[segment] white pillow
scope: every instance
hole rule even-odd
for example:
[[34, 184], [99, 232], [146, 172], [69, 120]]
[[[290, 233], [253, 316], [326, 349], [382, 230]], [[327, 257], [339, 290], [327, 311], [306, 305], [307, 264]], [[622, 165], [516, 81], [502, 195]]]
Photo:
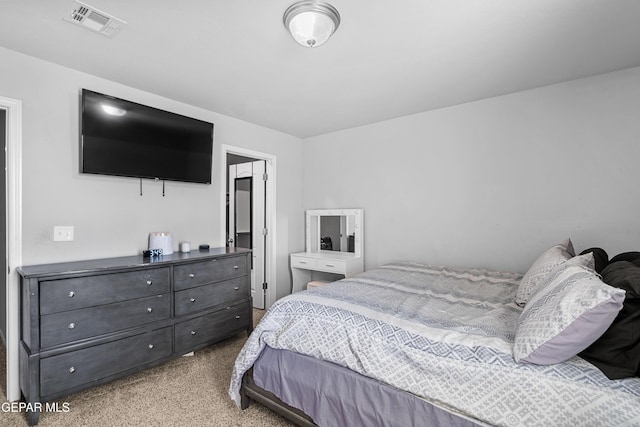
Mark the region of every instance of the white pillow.
[[525, 306], [519, 319], [514, 344], [514, 357], [517, 362], [526, 362], [543, 365], [559, 363], [574, 356], [589, 346], [607, 330], [623, 306], [626, 291], [604, 284], [592, 269], [567, 262], [557, 267], [540, 289], [533, 294]]
[[535, 291], [540, 283], [555, 267], [571, 258], [575, 255], [574, 249], [570, 239], [566, 239], [558, 244], [546, 250], [537, 258], [523, 277], [518, 287], [515, 300], [517, 305], [524, 306], [533, 292]]

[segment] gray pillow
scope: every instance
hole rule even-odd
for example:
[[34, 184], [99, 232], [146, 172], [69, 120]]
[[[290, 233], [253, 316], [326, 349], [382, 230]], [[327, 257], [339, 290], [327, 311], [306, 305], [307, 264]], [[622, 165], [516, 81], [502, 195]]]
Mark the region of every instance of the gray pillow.
[[540, 289], [531, 296], [519, 318], [514, 344], [514, 357], [517, 362], [527, 362], [542, 365], [559, 363], [574, 356], [589, 346], [607, 330], [623, 306], [625, 291], [608, 285], [602, 282], [592, 269], [571, 262], [557, 267]]
[[567, 239], [546, 250], [537, 258], [523, 277], [518, 287], [515, 300], [516, 304], [524, 307], [531, 295], [537, 288], [540, 283], [555, 267], [576, 255], [575, 254], [571, 239]]

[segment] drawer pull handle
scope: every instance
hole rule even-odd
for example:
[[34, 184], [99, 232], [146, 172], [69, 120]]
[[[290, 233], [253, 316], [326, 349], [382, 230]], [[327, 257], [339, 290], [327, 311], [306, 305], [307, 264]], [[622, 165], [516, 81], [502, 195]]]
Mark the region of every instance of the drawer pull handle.
[[75, 292], [74, 291], [70, 291], [68, 294], [69, 299], [70, 298], [73, 298], [75, 296]]
[[153, 344], [149, 344], [148, 347], [149, 349], [153, 349], [154, 347], [154, 345]]
[[193, 337], [194, 334], [195, 336], [197, 332], [192, 330], [191, 332], [190, 332]]
[[151, 280], [147, 280], [146, 283], [148, 286], [152, 285], [153, 282]]
[[240, 289], [237, 285], [235, 288], [234, 286], [234, 290], [238, 291]]
[[307, 262], [305, 261], [297, 261], [301, 264], [307, 264]]
[[240, 319], [241, 316], [240, 315], [236, 315], [235, 317], [236, 319]]
[[148, 313], [150, 313], [154, 310], [153, 309], [152, 307], [148, 307], [147, 310]]
[[195, 274], [194, 273], [190, 273], [189, 276], [189, 278], [194, 278], [195, 276]]
[[76, 325], [75, 323], [71, 323], [68, 325], [68, 329], [75, 329]]
[[196, 301], [196, 298], [190, 298], [190, 300], [192, 303]]
[[326, 267], [336, 267], [332, 264], [326, 264]]
[[75, 367], [70, 367], [68, 371], [70, 371], [68, 372], [72, 374], [76, 371]]
[[232, 307], [229, 306], [227, 306], [226, 309], [228, 310]]
[[235, 265], [233, 268], [237, 270], [239, 267], [240, 266]]

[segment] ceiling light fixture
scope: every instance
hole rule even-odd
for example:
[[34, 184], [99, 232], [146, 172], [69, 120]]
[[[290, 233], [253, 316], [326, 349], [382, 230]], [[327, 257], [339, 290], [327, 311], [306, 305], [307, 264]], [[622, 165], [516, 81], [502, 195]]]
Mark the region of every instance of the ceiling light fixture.
[[288, 7], [284, 14], [283, 18], [284, 26], [288, 29], [295, 40], [300, 44], [306, 47], [317, 47], [325, 43], [336, 30], [340, 23], [340, 16], [337, 10], [331, 5], [325, 2], [311, 1], [300, 1]]

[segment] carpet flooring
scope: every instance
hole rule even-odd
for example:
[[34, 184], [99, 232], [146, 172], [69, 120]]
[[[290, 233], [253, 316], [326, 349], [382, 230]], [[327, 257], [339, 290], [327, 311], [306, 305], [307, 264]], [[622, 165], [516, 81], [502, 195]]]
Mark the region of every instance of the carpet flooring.
[[[68, 396], [58, 401], [61, 409], [68, 403], [68, 412], [41, 412], [38, 427], [114, 426], [238, 426], [255, 427], [266, 426], [292, 426], [292, 424], [271, 410], [255, 403], [243, 411], [236, 407], [227, 394], [234, 361], [246, 339], [246, 332], [198, 351], [192, 356], [181, 357], [121, 379]], [[7, 412], [3, 409], [0, 413], [0, 426], [28, 426], [24, 413]], [[6, 367], [5, 350], [0, 341], [0, 398], [6, 403]], [[263, 316], [263, 310], [254, 310], [254, 324]]]

